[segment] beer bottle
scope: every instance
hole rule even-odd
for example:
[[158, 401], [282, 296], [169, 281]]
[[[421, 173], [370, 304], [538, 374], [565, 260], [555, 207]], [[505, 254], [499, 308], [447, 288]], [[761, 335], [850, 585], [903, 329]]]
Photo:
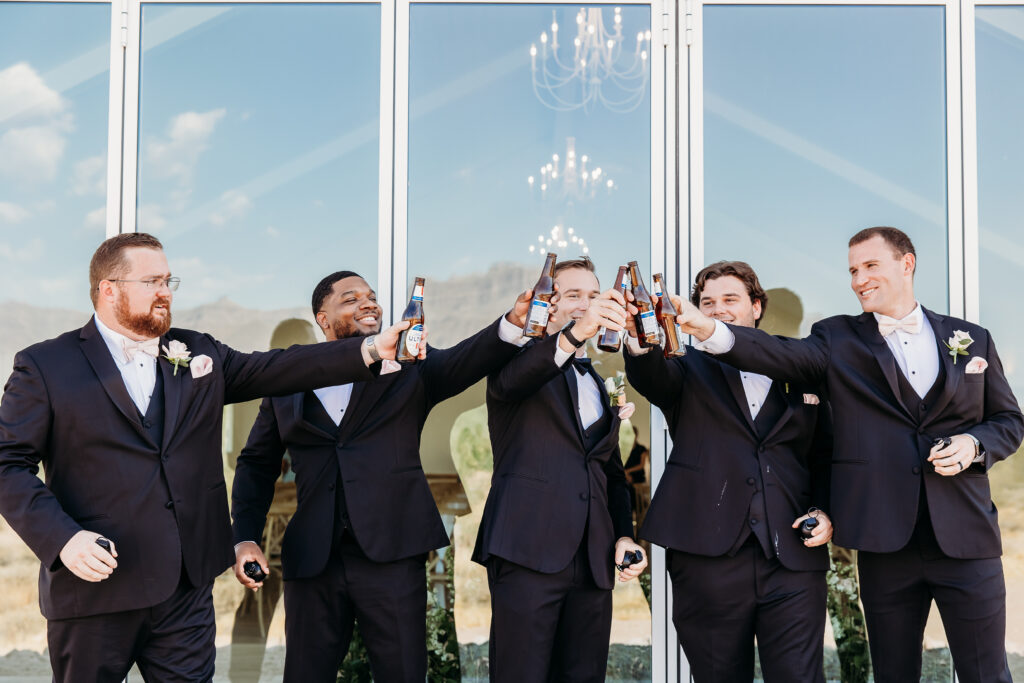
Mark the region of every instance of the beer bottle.
[[630, 261], [629, 269], [632, 291], [634, 299], [633, 304], [638, 310], [634, 318], [638, 341], [641, 347], [652, 347], [658, 345], [659, 341], [658, 326], [654, 304], [644, 284], [636, 261]]
[[678, 313], [667, 292], [667, 287], [664, 283], [664, 279], [661, 273], [653, 275], [655, 291], [658, 298], [656, 306], [656, 315], [663, 330], [664, 338], [663, 348], [665, 357], [668, 358], [684, 356], [686, 351], [683, 341], [684, 337], [676, 319]]
[[551, 299], [555, 293], [554, 286], [554, 270], [556, 258], [556, 254], [548, 252], [545, 263], [540, 277], [533, 289], [533, 298], [529, 311], [527, 323], [524, 330], [524, 337], [541, 338], [546, 336], [547, 325], [550, 312]]
[[410, 327], [402, 331], [398, 342], [397, 361], [404, 364], [413, 363], [418, 359], [419, 347], [423, 335], [424, 323], [423, 296], [425, 279], [421, 277], [416, 277], [410, 300], [403, 314], [402, 320], [411, 322]]
[[[599, 338], [598, 348], [603, 351], [614, 353], [619, 351], [621, 344], [621, 335], [619, 331], [602, 328]], [[617, 275], [614, 287], [622, 294], [624, 301], [627, 287], [626, 275], [628, 270], [626, 266], [620, 266]]]

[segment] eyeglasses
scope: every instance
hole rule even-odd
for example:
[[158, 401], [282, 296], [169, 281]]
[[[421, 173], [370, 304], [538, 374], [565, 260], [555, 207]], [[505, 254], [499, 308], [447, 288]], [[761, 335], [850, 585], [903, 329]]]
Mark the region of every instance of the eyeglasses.
[[144, 284], [147, 290], [157, 290], [165, 286], [172, 292], [177, 290], [180, 284], [180, 278], [175, 277], [165, 278], [156, 277], [142, 280], [110, 279], [109, 282], [136, 282]]

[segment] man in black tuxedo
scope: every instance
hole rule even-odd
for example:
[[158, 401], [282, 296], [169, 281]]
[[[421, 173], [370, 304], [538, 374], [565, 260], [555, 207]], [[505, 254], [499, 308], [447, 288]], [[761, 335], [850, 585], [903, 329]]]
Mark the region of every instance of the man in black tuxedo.
[[[625, 361], [628, 382], [665, 414], [674, 444], [639, 536], [666, 548], [668, 569], [673, 583], [673, 622], [696, 683], [750, 682], [753, 676], [755, 636], [765, 681], [789, 683], [822, 683], [826, 593], [825, 572], [830, 565], [826, 545], [833, 531], [827, 514], [831, 436], [828, 409], [816, 387], [774, 382], [763, 375], [739, 371], [707, 354], [691, 351], [684, 356], [666, 360], [660, 347], [641, 349], [630, 324]], [[767, 305], [767, 296], [750, 265], [739, 261], [710, 264], [697, 274], [690, 301], [711, 318], [752, 329], [759, 325]], [[810, 540], [802, 540], [796, 531], [813, 506], [818, 524]]]
[[[549, 681], [594, 682], [605, 680], [612, 612], [613, 564], [621, 563], [625, 552], [642, 550], [633, 540], [630, 498], [618, 445], [620, 418], [610, 405], [604, 383], [584, 355], [585, 344], [602, 326], [621, 331], [627, 316], [620, 291], [601, 292], [590, 260], [575, 260], [555, 264], [555, 282], [558, 292], [545, 339], [530, 343], [513, 360], [488, 378], [487, 409], [495, 468], [472, 559], [486, 566], [492, 605], [489, 664], [491, 681]], [[646, 558], [621, 572], [620, 581], [637, 577], [647, 564]]]
[[[171, 327], [171, 302], [179, 281], [171, 275], [160, 241], [144, 232], [111, 237], [100, 245], [90, 263], [90, 288], [96, 315], [82, 328], [19, 351], [0, 406], [0, 513], [41, 560], [39, 587], [41, 611], [48, 621], [48, 641], [54, 681], [122, 681], [135, 661], [148, 681], [208, 681], [214, 673], [215, 631], [212, 586], [215, 576], [232, 564], [231, 536], [221, 458], [222, 406], [269, 394], [284, 394], [329, 383], [369, 378], [372, 359], [357, 339], [342, 345], [315, 345], [253, 354], [237, 353], [205, 334]], [[401, 325], [377, 338], [379, 353], [393, 358]], [[109, 540], [110, 553], [95, 542], [102, 537]], [[36, 476], [41, 461], [46, 483]]]
[[[917, 258], [911, 240], [896, 228], [882, 227], [863, 229], [848, 243], [851, 285], [865, 313], [858, 316], [837, 316], [815, 323], [810, 336], [802, 340], [771, 336], [749, 328], [729, 326], [706, 317], [690, 305], [677, 318], [685, 330], [704, 342], [701, 346], [737, 367], [766, 374], [779, 381], [826, 384], [835, 422], [831, 507], [837, 544], [859, 550], [858, 565], [876, 682], [909, 681], [920, 678], [923, 632], [932, 599], [939, 608], [958, 678], [964, 682], [989, 683], [1011, 681], [1005, 654], [1005, 593], [997, 512], [990, 495], [988, 468], [1015, 452], [1024, 437], [1024, 417], [1010, 388], [989, 332], [976, 324], [925, 310], [915, 299], [912, 282]], [[950, 439], [948, 444], [933, 445], [936, 439]]]
[[[426, 349], [422, 342], [420, 361], [410, 365], [390, 364], [376, 378], [264, 400], [246, 445], [238, 457], [232, 493], [237, 577], [242, 584], [254, 589], [259, 586], [242, 572], [244, 563], [255, 560], [269, 573], [266, 558], [255, 541], [260, 540], [285, 449], [290, 453], [298, 492], [298, 508], [285, 533], [282, 552], [286, 621], [285, 681], [297, 683], [334, 682], [358, 620], [376, 682], [423, 681], [426, 675], [426, 554], [450, 543], [420, 462], [419, 438], [430, 409], [457, 394], [507, 362], [517, 351], [530, 298], [524, 293], [507, 315], [450, 349]], [[365, 279], [348, 270], [325, 276], [313, 293], [312, 310], [330, 345], [379, 331], [382, 311]]]

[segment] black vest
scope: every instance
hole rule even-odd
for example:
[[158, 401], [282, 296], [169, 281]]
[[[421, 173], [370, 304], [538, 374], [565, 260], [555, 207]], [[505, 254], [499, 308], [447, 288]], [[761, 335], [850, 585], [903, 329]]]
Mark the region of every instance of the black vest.
[[[312, 390], [304, 393], [303, 411], [304, 419], [336, 439], [340, 426], [335, 424], [327, 412], [322, 403]], [[349, 521], [340, 466], [340, 462], [335, 489], [335, 497], [334, 538], [339, 540], [349, 526]], [[346, 412], [352, 408], [351, 403]]]
[[148, 435], [157, 446], [158, 450], [162, 450], [162, 445], [164, 433], [165, 404], [163, 375], [158, 365], [156, 369], [156, 379], [153, 391], [145, 415], [138, 411], [143, 427]]

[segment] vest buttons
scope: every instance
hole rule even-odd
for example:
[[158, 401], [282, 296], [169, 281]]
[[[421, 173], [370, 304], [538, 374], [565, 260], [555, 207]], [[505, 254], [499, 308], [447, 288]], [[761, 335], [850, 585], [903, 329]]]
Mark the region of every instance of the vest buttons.
[[758, 522], [759, 521], [755, 518], [751, 518], [749, 522], [751, 526], [756, 526]]
[[755, 483], [755, 479], [752, 477], [751, 477], [746, 480], [746, 482], [747, 484], [753, 486]]
[[174, 505], [173, 501], [170, 501], [170, 500], [166, 502], [164, 507], [167, 509], [171, 509], [175, 506]]
[[581, 492], [579, 495], [580, 500], [582, 501], [586, 501], [588, 500], [588, 496], [585, 492]]
[[334, 483], [330, 483], [328, 486], [328, 490], [332, 490], [331, 491], [335, 490], [336, 486], [336, 484]]
[[149, 429], [153, 427], [153, 423], [151, 421], [147, 420], [143, 422], [143, 424], [144, 428]]
[[918, 466], [914, 466], [912, 469], [912, 474], [917, 475], [921, 473], [921, 468]]
[[766, 449], [764, 445], [762, 445], [758, 447], [758, 451], [761, 453], [765, 452]]

